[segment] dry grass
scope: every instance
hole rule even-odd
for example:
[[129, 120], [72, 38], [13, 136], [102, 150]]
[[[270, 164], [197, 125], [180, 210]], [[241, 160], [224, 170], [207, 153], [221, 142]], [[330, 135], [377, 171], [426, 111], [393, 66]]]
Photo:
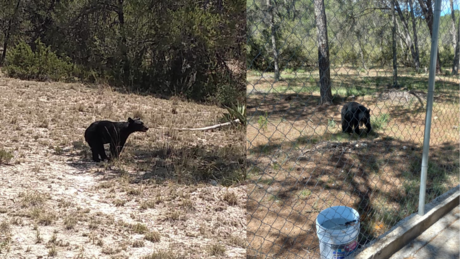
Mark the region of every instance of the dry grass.
[[[0, 134], [3, 138], [0, 144], [0, 173], [4, 180], [0, 181], [0, 255], [15, 259], [19, 253], [37, 257], [76, 258], [143, 258], [205, 258], [209, 256], [207, 248], [218, 240], [225, 243], [225, 251], [221, 258], [245, 258], [245, 249], [241, 242], [235, 242], [229, 233], [244, 237], [246, 232], [245, 211], [246, 190], [238, 184], [244, 175], [245, 152], [244, 148], [245, 132], [243, 128], [230, 127], [212, 131], [198, 132], [180, 132], [170, 129], [174, 127], [202, 127], [219, 123], [225, 110], [212, 106], [201, 105], [174, 98], [168, 100], [133, 94], [120, 93], [104, 86], [23, 81], [0, 76]], [[129, 117], [141, 117], [150, 130], [145, 133], [136, 133], [130, 136], [120, 158], [110, 163], [92, 163], [90, 151], [82, 136], [85, 130], [94, 120], [107, 119], [114, 121], [125, 121]], [[221, 198], [227, 192], [235, 193], [237, 205], [225, 207]], [[211, 231], [201, 232], [203, 226]]]
[[[359, 243], [364, 244], [388, 230], [399, 220], [416, 211], [418, 202], [418, 190], [425, 116], [416, 98], [398, 98], [391, 100], [384, 100], [379, 97], [391, 80], [391, 73], [374, 70], [364, 74], [350, 68], [342, 68], [331, 71], [336, 104], [328, 106], [318, 106], [319, 94], [317, 84], [317, 71], [283, 75], [284, 80], [274, 83], [271, 73], [248, 72], [248, 160], [253, 166], [247, 169], [250, 182], [248, 186], [248, 255], [258, 259], [267, 255], [286, 258], [316, 258], [320, 255], [316, 233], [315, 220], [320, 211], [331, 206], [344, 205], [357, 209], [361, 216], [361, 233]], [[430, 160], [428, 172], [427, 202], [459, 183], [459, 106], [458, 77], [442, 77], [437, 80], [431, 133]], [[359, 137], [342, 134], [340, 110], [344, 102], [353, 100], [370, 107], [375, 129], [373, 133]], [[400, 69], [401, 82], [407, 90], [426, 90], [428, 75], [408, 75], [408, 70]]]
[[229, 205], [237, 205], [238, 199], [238, 197], [232, 192], [226, 192], [223, 196], [223, 200], [227, 202], [228, 202]]
[[185, 257], [178, 255], [174, 251], [170, 250], [161, 250], [156, 252], [155, 252], [147, 256], [145, 256], [141, 259], [178, 259], [185, 258]]
[[147, 233], [146, 233], [144, 238], [149, 241], [152, 242], [159, 242], [161, 238], [161, 234], [159, 232], [155, 231], [151, 231]]

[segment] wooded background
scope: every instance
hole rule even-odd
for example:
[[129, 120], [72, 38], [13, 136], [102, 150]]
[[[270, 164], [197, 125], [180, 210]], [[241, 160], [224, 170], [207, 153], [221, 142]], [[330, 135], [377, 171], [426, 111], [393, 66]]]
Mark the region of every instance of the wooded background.
[[[429, 64], [434, 8], [434, 0], [381, 0], [363, 1], [341, 0], [251, 0], [247, 3], [248, 37], [248, 48], [247, 69], [252, 70], [275, 72], [275, 79], [279, 79], [280, 71], [308, 69], [319, 65], [322, 102], [331, 102], [332, 96], [327, 90], [330, 86], [330, 66], [336, 67], [346, 65], [366, 71], [375, 67], [392, 67], [396, 70], [396, 66], [412, 67], [416, 73], [425, 72]], [[459, 4], [457, 0], [442, 1], [438, 50], [437, 73], [458, 74], [459, 59], [460, 17]], [[397, 76], [393, 84], [397, 86]]]
[[0, 62], [10, 76], [28, 79], [45, 80], [81, 80], [120, 86], [133, 90], [145, 91], [167, 95], [179, 95], [199, 101], [208, 101], [229, 105], [237, 100], [242, 101], [245, 95], [244, 52], [246, 20], [246, 7], [243, 0], [227, 1], [217, 0], [201, 1], [181, 0], [175, 1], [131, 0], [0, 0], [0, 40], [2, 48]]

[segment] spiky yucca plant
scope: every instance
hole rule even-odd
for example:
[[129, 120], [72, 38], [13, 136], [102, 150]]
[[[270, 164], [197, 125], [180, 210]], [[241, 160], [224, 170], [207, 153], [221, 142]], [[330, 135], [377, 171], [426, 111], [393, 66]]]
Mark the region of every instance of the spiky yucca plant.
[[224, 119], [227, 121], [232, 121], [238, 119], [241, 123], [242, 125], [246, 125], [247, 121], [246, 116], [246, 106], [243, 104], [238, 103], [232, 107], [226, 107], [226, 108], [228, 112], [224, 114]]

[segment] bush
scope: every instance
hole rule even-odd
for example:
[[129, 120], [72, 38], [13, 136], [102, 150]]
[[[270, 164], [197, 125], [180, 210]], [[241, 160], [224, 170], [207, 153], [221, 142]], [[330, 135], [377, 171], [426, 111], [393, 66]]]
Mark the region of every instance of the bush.
[[1, 149], [0, 152], [0, 164], [8, 164], [10, 162], [13, 157], [13, 155], [9, 152], [5, 150]]
[[38, 38], [35, 42], [36, 48], [34, 52], [29, 45], [23, 41], [17, 45], [7, 53], [5, 69], [9, 76], [23, 79], [46, 80], [50, 79], [55, 81], [62, 80], [66, 80], [72, 78], [74, 67], [69, 58], [68, 57], [60, 58], [57, 56], [55, 52], [51, 51], [49, 45], [47, 48]]
[[376, 130], [384, 130], [390, 120], [390, 115], [386, 113], [371, 118], [371, 124], [373, 129]]
[[445, 45], [439, 48], [439, 53], [440, 59], [445, 66], [447, 65], [451, 65], [453, 63], [455, 50], [454, 50], [452, 46]]
[[242, 124], [245, 125], [246, 125], [247, 121], [246, 110], [246, 106], [239, 103], [238, 103], [232, 107], [226, 107], [226, 108], [228, 112], [224, 114], [223, 118], [225, 122], [232, 121], [238, 119], [239, 119]]
[[235, 105], [238, 101], [243, 101], [245, 92], [241, 92], [238, 88], [236, 84], [234, 84], [228, 83], [217, 87], [215, 97], [211, 98], [211, 100], [216, 103], [226, 106], [231, 106]]
[[[292, 43], [279, 49], [279, 64], [280, 70], [292, 69], [294, 71], [307, 67], [313, 64], [317, 61], [315, 55], [312, 55], [310, 51], [307, 51], [312, 48], [304, 44], [294, 44]], [[248, 69], [274, 72], [274, 63], [273, 54], [270, 46], [266, 44], [265, 39], [262, 38], [250, 37], [247, 47], [247, 58], [246, 60]]]

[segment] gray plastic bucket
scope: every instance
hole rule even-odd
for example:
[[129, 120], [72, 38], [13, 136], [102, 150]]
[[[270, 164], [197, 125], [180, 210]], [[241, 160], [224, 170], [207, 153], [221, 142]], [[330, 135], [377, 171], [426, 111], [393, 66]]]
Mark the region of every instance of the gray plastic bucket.
[[320, 212], [316, 220], [317, 235], [320, 242], [320, 249], [321, 259], [342, 259], [354, 252], [358, 245], [357, 241], [360, 228], [359, 217], [359, 213], [352, 208], [344, 206], [334, 206]]

